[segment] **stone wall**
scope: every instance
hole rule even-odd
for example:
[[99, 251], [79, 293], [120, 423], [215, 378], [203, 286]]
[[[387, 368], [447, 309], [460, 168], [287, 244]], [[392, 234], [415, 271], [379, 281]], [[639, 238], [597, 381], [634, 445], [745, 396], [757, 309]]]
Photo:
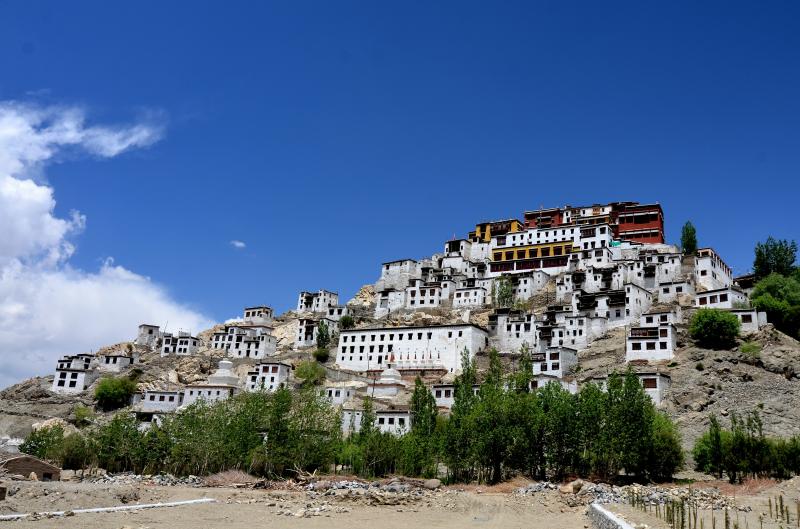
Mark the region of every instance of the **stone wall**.
[[589, 506], [588, 516], [591, 522], [591, 527], [594, 529], [633, 529], [633, 526], [623, 520], [609, 511], [604, 507], [599, 504], [594, 503]]

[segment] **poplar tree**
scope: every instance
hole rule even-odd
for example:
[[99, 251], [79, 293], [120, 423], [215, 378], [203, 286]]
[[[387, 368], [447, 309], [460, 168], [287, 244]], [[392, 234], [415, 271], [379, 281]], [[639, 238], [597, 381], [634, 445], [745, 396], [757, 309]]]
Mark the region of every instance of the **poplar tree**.
[[681, 238], [681, 247], [684, 255], [695, 255], [697, 250], [698, 242], [697, 244], [696, 230], [691, 221], [687, 221], [682, 227]]

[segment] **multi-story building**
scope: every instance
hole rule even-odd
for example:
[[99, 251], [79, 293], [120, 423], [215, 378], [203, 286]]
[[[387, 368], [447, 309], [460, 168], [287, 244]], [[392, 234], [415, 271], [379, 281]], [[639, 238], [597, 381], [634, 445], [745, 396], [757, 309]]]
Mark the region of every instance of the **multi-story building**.
[[298, 319], [298, 329], [295, 343], [297, 347], [312, 347], [317, 345], [317, 339], [319, 335], [320, 326], [324, 324], [327, 328], [330, 336], [338, 330], [338, 320], [330, 319], [326, 317], [320, 318], [302, 318]]
[[245, 386], [248, 391], [257, 391], [262, 390], [272, 392], [287, 385], [290, 373], [292, 368], [289, 364], [283, 362], [271, 361], [265, 361], [256, 365], [255, 368], [247, 373]]
[[72, 356], [64, 356], [58, 361], [52, 386], [52, 391], [59, 393], [79, 393], [84, 391], [97, 379], [96, 356], [89, 354], [79, 354]]
[[696, 284], [701, 286], [706, 290], [714, 290], [731, 287], [733, 281], [732, 276], [732, 270], [712, 248], [702, 248], [697, 250], [695, 257], [695, 278]]
[[387, 367], [394, 367], [402, 371], [406, 369], [441, 369], [451, 373], [460, 368], [462, 351], [466, 350], [470, 358], [488, 345], [488, 333], [483, 329], [473, 324], [455, 324], [450, 325], [415, 327], [388, 327], [369, 329], [358, 329], [344, 330], [340, 332], [336, 361], [340, 368], [359, 372], [381, 370]]
[[141, 324], [138, 328], [138, 334], [134, 344], [154, 349], [157, 345], [158, 341], [161, 337], [161, 332], [159, 326], [147, 324]]
[[244, 322], [250, 324], [263, 325], [271, 323], [274, 316], [274, 312], [272, 308], [264, 305], [259, 306], [246, 307], [243, 312], [243, 318]]
[[337, 293], [324, 290], [320, 290], [317, 292], [308, 292], [304, 291], [299, 294], [297, 308], [297, 312], [327, 313], [328, 307], [339, 305], [339, 299]]
[[672, 359], [677, 345], [677, 334], [674, 325], [670, 323], [661, 323], [656, 326], [638, 327], [631, 327], [626, 338], [626, 362], [637, 361], [659, 361]]
[[138, 355], [124, 355], [104, 354], [98, 356], [98, 369], [102, 372], [120, 372], [125, 368], [138, 362]]
[[199, 338], [192, 336], [190, 332], [179, 331], [177, 335], [170, 333], [163, 333], [161, 352], [161, 357], [173, 354], [180, 356], [187, 356], [196, 354], [200, 342]]
[[215, 373], [209, 376], [207, 382], [187, 385], [184, 391], [181, 407], [185, 407], [201, 400], [208, 403], [224, 400], [235, 395], [240, 391], [239, 384], [239, 379], [233, 371], [233, 365], [231, 361], [227, 360], [221, 360]]
[[237, 358], [247, 358], [260, 359], [275, 354], [277, 347], [277, 338], [271, 334], [272, 328], [265, 325], [225, 325], [223, 330], [213, 333], [211, 339], [211, 348], [219, 350], [225, 350], [227, 356]]

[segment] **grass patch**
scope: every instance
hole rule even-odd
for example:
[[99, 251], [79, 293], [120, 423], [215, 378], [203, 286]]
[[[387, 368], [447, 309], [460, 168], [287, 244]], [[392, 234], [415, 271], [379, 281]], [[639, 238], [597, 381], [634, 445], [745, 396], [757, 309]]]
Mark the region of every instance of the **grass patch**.
[[761, 350], [761, 345], [756, 342], [744, 342], [740, 347], [740, 351], [745, 354], [753, 358], [759, 358]]

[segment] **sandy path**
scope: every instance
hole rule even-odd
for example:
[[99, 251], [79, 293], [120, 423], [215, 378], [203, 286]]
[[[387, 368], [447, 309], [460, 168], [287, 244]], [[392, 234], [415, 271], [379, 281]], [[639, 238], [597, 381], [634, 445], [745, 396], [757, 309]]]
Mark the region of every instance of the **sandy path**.
[[[350, 529], [362, 527], [366, 529], [408, 529], [412, 528], [451, 529], [470, 527], [544, 529], [583, 529], [588, 522], [583, 507], [569, 508], [557, 501], [524, 500], [505, 494], [478, 494], [470, 492], [439, 495], [433, 500], [410, 505], [392, 505], [370, 506], [351, 501], [335, 501], [322, 515], [305, 518], [279, 514], [288, 511], [296, 512], [310, 504], [304, 493], [284, 493], [279, 495], [261, 491], [245, 491], [230, 489], [167, 487], [155, 487], [141, 491], [140, 504], [156, 498], [160, 501], [171, 501], [205, 497], [217, 498], [219, 503], [114, 513], [81, 514], [63, 518], [0, 522], [0, 529], [6, 525], [15, 529], [31, 528], [142, 529], [148, 528], [205, 529], [225, 528], [232, 529], [275, 528]], [[120, 505], [109, 498], [96, 498], [94, 507]], [[24, 507], [24, 503], [18, 502], [17, 507]]]

